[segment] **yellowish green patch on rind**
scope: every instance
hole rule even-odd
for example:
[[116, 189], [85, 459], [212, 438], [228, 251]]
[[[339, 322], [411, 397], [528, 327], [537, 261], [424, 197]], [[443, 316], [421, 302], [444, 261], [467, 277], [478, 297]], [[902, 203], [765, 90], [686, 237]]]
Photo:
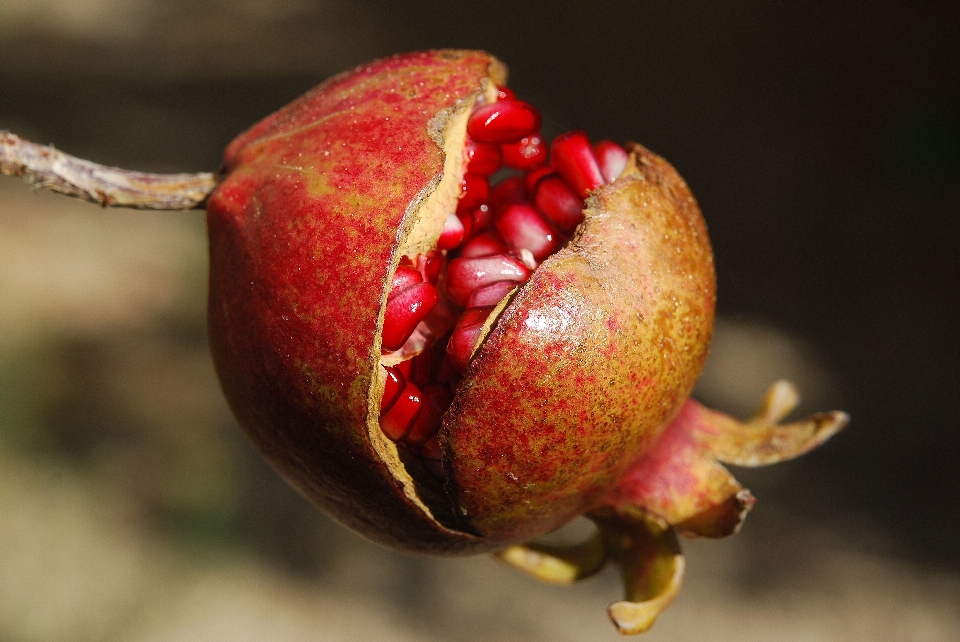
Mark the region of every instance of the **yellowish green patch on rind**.
[[486, 551], [496, 545], [437, 523], [418, 499], [392, 445], [379, 437], [375, 405], [383, 382], [378, 379], [379, 331], [389, 279], [400, 257], [400, 247], [420, 213], [430, 210], [431, 186], [442, 184], [445, 158], [437, 139], [447, 115], [463, 114], [492, 82], [503, 83], [503, 66], [484, 52], [435, 51], [386, 58], [333, 78], [236, 138], [225, 154], [224, 179], [210, 199], [208, 209], [211, 262], [209, 320], [212, 351], [224, 391], [238, 420], [267, 459], [296, 487], [334, 517], [378, 542], [397, 548], [447, 554]]
[[631, 169], [615, 183], [598, 189], [587, 202], [586, 219], [573, 243], [546, 261], [520, 290], [476, 354], [441, 433], [450, 476], [449, 487], [460, 514], [484, 537], [506, 543], [521, 542], [546, 532], [594, 506], [653, 441], [688, 396], [700, 372], [708, 350], [715, 304], [715, 282], [711, 249], [701, 214], [685, 183], [667, 162], [637, 145]]

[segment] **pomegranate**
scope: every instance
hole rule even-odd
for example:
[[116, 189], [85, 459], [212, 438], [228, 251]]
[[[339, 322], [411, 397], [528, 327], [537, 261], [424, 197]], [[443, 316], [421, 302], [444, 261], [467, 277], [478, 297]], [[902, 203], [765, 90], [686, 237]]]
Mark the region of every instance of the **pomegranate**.
[[[377, 542], [406, 551], [450, 555], [497, 551], [502, 560], [547, 581], [567, 582], [589, 576], [611, 560], [623, 571], [628, 598], [611, 606], [609, 615], [622, 633], [645, 631], [679, 589], [684, 565], [675, 533], [717, 538], [734, 532], [755, 500], [719, 462], [753, 466], [793, 457], [821, 443], [847, 422], [841, 412], [823, 413], [792, 424], [779, 424], [798, 400], [787, 382], [774, 384], [754, 419], [742, 423], [689, 399], [708, 352], [716, 304], [713, 259], [704, 220], [685, 182], [667, 162], [639, 145], [592, 140], [581, 130], [544, 140], [539, 110], [506, 89], [506, 67], [484, 52], [442, 50], [394, 56], [334, 77], [233, 140], [207, 205], [210, 246], [209, 328], [214, 361], [226, 396], [241, 425], [266, 458], [307, 497], [342, 522]], [[584, 514], [598, 525], [594, 537], [564, 549], [531, 541]]]
[[[209, 317], [213, 352], [224, 390], [240, 422], [266, 457], [303, 493], [339, 520], [378, 542], [407, 551], [446, 554], [499, 551], [502, 559], [546, 580], [567, 581], [592, 573], [610, 558], [624, 569], [629, 600], [612, 606], [610, 614], [623, 633], [644, 631], [678, 588], [683, 565], [673, 531], [719, 537], [733, 532], [754, 500], [717, 461], [754, 465], [793, 456], [823, 441], [846, 421], [838, 412], [787, 426], [776, 424], [796, 402], [789, 384], [775, 385], [756, 420], [742, 424], [688, 399], [709, 350], [715, 303], [715, 278], [707, 232], [694, 198], [672, 166], [639, 145], [596, 141], [576, 130], [546, 143], [540, 134], [540, 112], [505, 88], [506, 67], [482, 51], [434, 51], [385, 58], [331, 79], [238, 137], [226, 150], [223, 178], [208, 203], [211, 261]], [[526, 543], [584, 513], [600, 526], [595, 539], [564, 551]]]
[[[442, 51], [392, 57], [335, 77], [238, 137], [226, 151], [223, 179], [208, 203], [211, 257], [210, 326], [215, 361], [228, 398], [241, 423], [268, 459], [304, 493], [339, 519], [379, 542], [407, 550], [446, 553], [487, 551], [530, 540], [599, 505], [687, 399], [707, 354], [715, 306], [713, 263], [705, 225], [684, 183], [664, 161], [640, 147], [598, 143], [599, 155], [584, 132], [565, 133], [547, 146], [540, 134], [540, 112], [505, 89], [505, 67], [485, 53]], [[526, 185], [501, 199], [492, 195], [501, 184], [490, 175], [513, 167]]]

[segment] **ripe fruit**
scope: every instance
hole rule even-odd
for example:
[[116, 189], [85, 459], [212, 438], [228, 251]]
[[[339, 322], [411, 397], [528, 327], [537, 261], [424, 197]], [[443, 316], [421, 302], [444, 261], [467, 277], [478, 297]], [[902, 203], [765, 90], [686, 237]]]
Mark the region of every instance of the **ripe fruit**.
[[[383, 59], [331, 79], [238, 137], [226, 150], [222, 181], [209, 199], [211, 345], [223, 388], [241, 424], [271, 463], [308, 497], [347, 525], [377, 541], [404, 550], [450, 555], [499, 550], [506, 561], [554, 582], [560, 566], [579, 578], [610, 558], [630, 573], [631, 601], [613, 609], [621, 630], [642, 631], [676, 591], [681, 569], [673, 528], [708, 536], [731, 533], [753, 500], [712, 457], [754, 461], [743, 454], [766, 448], [784, 458], [819, 443], [843, 422], [839, 414], [790, 427], [777, 426], [783, 402], [743, 438], [740, 424], [688, 400], [708, 351], [715, 304], [713, 261], [705, 226], [688, 187], [669, 164], [639, 145], [592, 144], [584, 132], [562, 134], [545, 149], [538, 110], [505, 89], [505, 67], [483, 52], [434, 51]], [[585, 557], [522, 544], [586, 512], [601, 528]], [[501, 180], [496, 171], [504, 165], [523, 173]]]

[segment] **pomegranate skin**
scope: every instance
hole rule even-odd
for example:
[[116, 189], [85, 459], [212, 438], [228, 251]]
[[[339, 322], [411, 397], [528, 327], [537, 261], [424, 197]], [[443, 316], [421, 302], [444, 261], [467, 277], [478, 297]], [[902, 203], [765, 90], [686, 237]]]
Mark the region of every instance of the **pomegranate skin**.
[[378, 320], [395, 262], [399, 231], [410, 208], [444, 171], [444, 155], [438, 142], [446, 109], [468, 111], [487, 82], [503, 83], [504, 70], [497, 60], [483, 52], [439, 51], [398, 56], [376, 62], [332, 78], [238, 137], [225, 152], [224, 178], [207, 203], [210, 253], [209, 330], [214, 361], [225, 395], [241, 425], [267, 460], [308, 498], [344, 524], [385, 545], [434, 553], [480, 552], [496, 546], [473, 536], [451, 516], [437, 516], [458, 529], [443, 527], [398, 475], [378, 452], [368, 417], [376, 423], [377, 411], [368, 400], [379, 353]]
[[[678, 412], [698, 377], [709, 346], [715, 301], [713, 262], [705, 226], [686, 184], [665, 161], [636, 145], [624, 176], [588, 196], [585, 220], [568, 246], [546, 260], [503, 310], [475, 355], [438, 433], [448, 480], [443, 487], [412, 458], [406, 458], [381, 434], [377, 422], [382, 385], [379, 332], [393, 272], [420, 223], [419, 208], [450, 172], [450, 124], [460, 116], [461, 142], [467, 115], [478, 97], [505, 81], [505, 69], [484, 52], [434, 51], [386, 58], [333, 78], [238, 137], [226, 150], [223, 180], [208, 202], [211, 265], [209, 311], [211, 349], [224, 392], [242, 427], [271, 464], [313, 502], [345, 524], [377, 542], [403, 550], [449, 555], [486, 552], [534, 538], [597, 506]], [[435, 242], [444, 217], [437, 219]]]
[[631, 145], [637, 164], [612, 184], [601, 187], [586, 201], [585, 221], [570, 244], [546, 260], [520, 290], [476, 354], [439, 437], [446, 451], [451, 487], [458, 511], [482, 536], [506, 542], [525, 541], [549, 531], [593, 507], [619, 481], [628, 466], [651, 445], [690, 394], [705, 361], [712, 334], [715, 300], [713, 260], [705, 224], [692, 194], [671, 165], [639, 145]]

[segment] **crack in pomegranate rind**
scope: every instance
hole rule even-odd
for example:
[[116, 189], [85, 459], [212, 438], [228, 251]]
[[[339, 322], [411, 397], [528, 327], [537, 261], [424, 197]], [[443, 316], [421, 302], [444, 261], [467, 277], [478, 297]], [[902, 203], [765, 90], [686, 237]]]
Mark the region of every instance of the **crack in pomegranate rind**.
[[207, 217], [210, 240], [210, 346], [224, 392], [238, 420], [262, 454], [299, 490], [338, 520], [384, 545], [423, 552], [477, 551], [491, 549], [450, 514], [449, 498], [415, 480], [401, 450], [384, 435], [377, 423], [385, 373], [380, 368], [380, 329], [392, 275], [402, 255], [417, 256], [434, 248], [444, 220], [456, 208], [462, 157], [448, 151], [462, 149], [470, 109], [480, 95], [495, 99], [507, 69], [483, 51], [435, 51], [393, 56], [338, 75], [240, 134], [225, 152], [222, 180], [208, 200]]
[[[500, 87], [497, 102], [478, 101], [467, 121], [467, 136], [463, 150], [463, 174], [455, 213], [449, 211], [435, 248], [421, 254], [403, 256], [394, 275], [387, 301], [382, 332], [383, 365], [387, 380], [378, 420], [385, 436], [413, 452], [436, 477], [445, 478], [437, 432], [475, 352], [495, 322], [506, 301], [542, 262], [567, 244], [583, 219], [584, 198], [594, 189], [616, 179], [629, 164], [625, 149], [607, 140], [592, 145], [584, 133], [576, 130], [555, 138], [548, 151], [539, 131], [541, 117], [535, 106], [516, 99], [510, 90]], [[519, 173], [490, 186], [490, 176], [502, 169]]]

